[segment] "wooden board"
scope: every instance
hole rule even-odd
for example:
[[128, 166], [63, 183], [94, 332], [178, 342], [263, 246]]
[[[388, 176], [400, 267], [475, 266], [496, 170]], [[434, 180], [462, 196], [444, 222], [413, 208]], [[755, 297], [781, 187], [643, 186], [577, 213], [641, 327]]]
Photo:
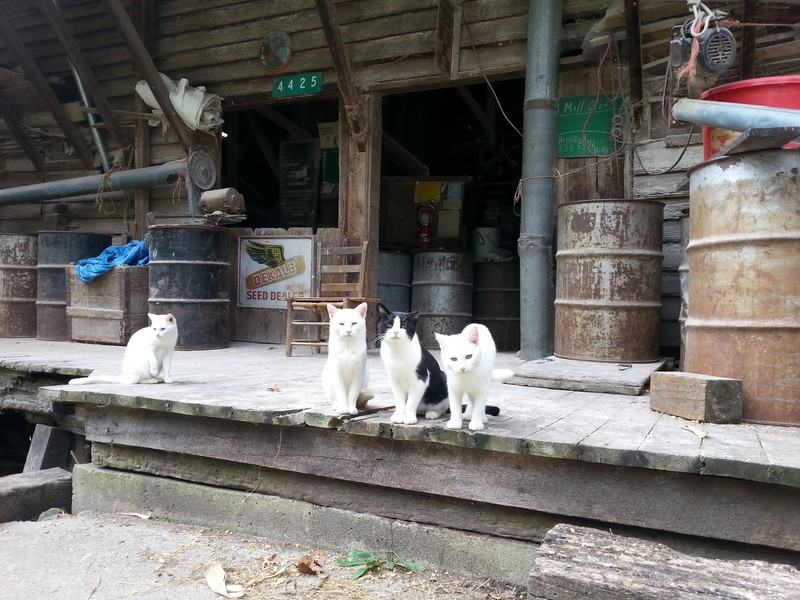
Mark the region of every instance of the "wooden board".
[[135, 331], [148, 326], [149, 269], [145, 267], [127, 266], [117, 266], [89, 283], [82, 282], [77, 275], [75, 265], [67, 266], [67, 303], [66, 310], [68, 325], [69, 339], [73, 341], [125, 345]]
[[757, 598], [761, 600], [790, 600], [796, 598], [800, 585], [800, 571], [789, 565], [753, 560], [734, 561], [686, 554], [654, 541], [622, 536], [603, 530], [560, 524], [548, 532], [538, 552], [529, 583], [529, 597], [535, 599], [562, 600], [589, 597], [595, 600], [614, 600], [625, 599], [653, 600], [668, 598], [672, 600], [693, 600], [699, 597], [735, 598]]
[[511, 384], [597, 392], [637, 395], [642, 393], [652, 373], [666, 365], [667, 359], [663, 359], [649, 363], [613, 363], [581, 361], [550, 356], [546, 358], [528, 362], [514, 369], [514, 377], [506, 381]]
[[543, 512], [552, 512], [573, 517], [795, 550], [800, 550], [800, 498], [794, 488], [700, 475], [603, 465], [431, 443], [409, 442], [348, 434], [340, 431], [305, 427], [286, 427], [115, 407], [78, 406], [79, 413], [84, 419], [88, 441], [184, 454], [369, 485]]

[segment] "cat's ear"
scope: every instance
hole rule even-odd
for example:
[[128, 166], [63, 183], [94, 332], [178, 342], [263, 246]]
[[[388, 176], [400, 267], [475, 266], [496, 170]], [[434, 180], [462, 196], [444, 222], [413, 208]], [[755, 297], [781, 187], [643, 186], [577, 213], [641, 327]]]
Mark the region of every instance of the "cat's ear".
[[467, 332], [467, 339], [470, 343], [474, 345], [478, 345], [479, 341], [479, 333], [478, 328], [474, 326], [470, 326]]
[[151, 323], [155, 322], [158, 317], [158, 315], [152, 313], [148, 313], [148, 316]]
[[384, 305], [382, 303], [378, 303], [376, 306], [377, 309], [380, 314], [383, 314], [388, 316], [390, 313], [389, 309]]
[[334, 317], [339, 310], [336, 306], [335, 306], [331, 304], [327, 304], [327, 309], [329, 316], [330, 317]]
[[368, 304], [367, 302], [363, 302], [357, 306], [356, 307], [357, 312], [363, 317], [366, 317], [367, 312], [368, 308]]
[[177, 321], [172, 313], [168, 313], [165, 317], [168, 322], [174, 323]]
[[437, 341], [439, 345], [441, 350], [444, 350], [447, 344], [447, 343], [449, 336], [435, 332], [434, 331], [435, 338]]

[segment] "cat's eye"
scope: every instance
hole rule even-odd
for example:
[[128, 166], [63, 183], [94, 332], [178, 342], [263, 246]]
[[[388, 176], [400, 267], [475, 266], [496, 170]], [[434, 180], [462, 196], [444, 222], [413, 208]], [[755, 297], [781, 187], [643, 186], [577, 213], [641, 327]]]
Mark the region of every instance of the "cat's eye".
[[453, 362], [456, 362], [458, 360], [457, 357], [452, 357], [449, 359]]
[[472, 359], [473, 355], [474, 354], [469, 354], [464, 357], [468, 360], [471, 359]]

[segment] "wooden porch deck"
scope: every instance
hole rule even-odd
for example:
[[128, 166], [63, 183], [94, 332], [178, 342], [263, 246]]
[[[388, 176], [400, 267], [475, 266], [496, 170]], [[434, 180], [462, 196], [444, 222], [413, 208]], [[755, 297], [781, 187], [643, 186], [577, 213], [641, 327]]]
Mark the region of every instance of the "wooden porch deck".
[[[390, 422], [391, 395], [377, 350], [369, 351], [370, 386], [376, 395], [360, 416], [341, 420], [330, 412], [319, 381], [325, 354], [286, 357], [282, 345], [237, 343], [220, 350], [178, 352], [173, 362], [173, 384], [122, 386], [104, 384], [75, 387], [56, 384], [91, 371], [118, 373], [123, 351], [121, 347], [21, 339], [3, 339], [0, 361], [5, 390], [0, 389], [0, 408], [50, 416], [92, 442], [94, 464], [285, 496], [398, 518], [535, 541], [557, 522], [611, 524], [800, 551], [800, 429], [751, 424], [723, 425], [696, 423], [650, 411], [648, 394], [638, 396], [554, 389], [495, 383], [490, 402], [502, 410], [481, 432], [445, 430], [444, 419], [400, 426]], [[527, 364], [504, 352], [496, 365], [524, 372]], [[29, 390], [44, 385], [36, 394]]]

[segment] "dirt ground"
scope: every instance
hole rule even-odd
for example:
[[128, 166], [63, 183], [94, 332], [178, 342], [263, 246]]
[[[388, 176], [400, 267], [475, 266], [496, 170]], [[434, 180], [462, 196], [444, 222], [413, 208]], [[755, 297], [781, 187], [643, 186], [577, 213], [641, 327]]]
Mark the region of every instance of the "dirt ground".
[[[211, 567], [225, 572], [225, 584], [244, 586], [245, 598], [252, 600], [281, 599], [349, 600], [395, 599], [476, 600], [525, 599], [525, 589], [492, 581], [427, 570], [415, 574], [400, 567], [389, 571], [384, 561], [381, 567], [356, 580], [351, 579], [358, 568], [339, 566], [336, 561], [346, 554], [288, 544], [275, 544], [264, 538], [153, 521], [136, 515], [83, 513], [77, 516], [59, 515], [36, 522], [14, 522], [0, 524], [0, 600], [20, 600], [28, 598], [51, 598], [61, 600], [119, 600], [125, 598], [144, 598], [148, 600], [210, 600], [224, 597], [211, 590], [206, 575]], [[413, 562], [414, 557], [398, 557]]]

